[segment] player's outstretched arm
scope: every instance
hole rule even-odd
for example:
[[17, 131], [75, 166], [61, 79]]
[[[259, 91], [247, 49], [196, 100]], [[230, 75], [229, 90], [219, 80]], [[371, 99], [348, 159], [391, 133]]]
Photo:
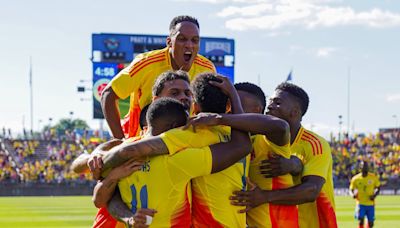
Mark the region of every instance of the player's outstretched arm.
[[134, 172], [140, 169], [143, 164], [141, 161], [129, 160], [122, 165], [112, 169], [105, 179], [98, 181], [94, 189], [93, 196], [92, 201], [93, 199], [94, 205], [98, 208], [105, 207], [111, 198], [117, 185], [119, 180], [125, 177], [130, 175]]
[[83, 153], [76, 158], [71, 165], [71, 170], [79, 174], [87, 172], [91, 170], [89, 166], [88, 167], [89, 161], [90, 160], [92, 159], [96, 156], [100, 156], [115, 146], [121, 144], [122, 140], [118, 139], [115, 139], [108, 141], [97, 146], [95, 150], [91, 154], [85, 153]]
[[226, 125], [236, 129], [249, 132], [255, 134], [262, 134], [266, 136], [269, 140], [277, 145], [281, 146], [285, 145], [289, 143], [290, 135], [290, 131], [288, 123], [284, 120], [270, 115], [266, 115], [253, 113], [237, 114], [224, 114], [204, 113], [200, 113], [199, 115], [190, 119], [187, 126], [191, 125], [196, 128], [197, 127], [207, 126], [222, 125]]
[[103, 91], [101, 97], [101, 105], [104, 116], [107, 121], [108, 124], [112, 133], [112, 134], [115, 138], [122, 139], [124, 138], [124, 134], [120, 123], [120, 115], [118, 106], [118, 102], [119, 98], [113, 90], [110, 83], [109, 83]]
[[88, 160], [90, 159], [91, 155], [87, 153], [82, 153], [73, 161], [70, 167], [70, 169], [74, 172], [78, 174], [84, 173], [89, 171], [89, 169], [87, 165]]
[[307, 176], [303, 178], [301, 184], [287, 189], [273, 190], [263, 190], [258, 187], [254, 187], [254, 188], [248, 191], [238, 191], [234, 192], [230, 199], [232, 204], [238, 206], [246, 206], [246, 209], [240, 210], [241, 213], [247, 212], [253, 208], [265, 203], [277, 204], [286, 205], [296, 205], [315, 201], [319, 194], [325, 181], [325, 179], [319, 176]]
[[143, 139], [138, 141], [127, 143], [122, 144], [113, 148], [107, 153], [102, 157], [103, 163], [103, 174], [111, 168], [116, 167], [120, 165], [126, 161], [132, 159], [136, 160], [140, 160], [148, 156], [153, 156], [167, 154], [169, 152], [167, 147], [163, 141], [159, 136], [154, 136], [156, 137], [151, 137]]

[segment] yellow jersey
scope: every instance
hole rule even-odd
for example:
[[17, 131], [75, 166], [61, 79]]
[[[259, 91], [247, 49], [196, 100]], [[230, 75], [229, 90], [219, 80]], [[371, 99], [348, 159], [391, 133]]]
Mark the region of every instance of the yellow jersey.
[[[113, 90], [119, 98], [124, 99], [130, 96], [129, 123], [129, 137], [136, 136], [139, 131], [139, 118], [141, 110], [143, 107], [151, 103], [152, 99], [152, 88], [157, 77], [166, 71], [173, 70], [168, 46], [167, 48], [152, 51], [141, 54], [135, 57], [131, 64], [116, 75], [110, 83]], [[194, 79], [196, 75], [206, 72], [216, 72], [215, 66], [206, 58], [198, 54], [195, 59], [188, 73], [190, 81]]]
[[332, 173], [332, 156], [330, 147], [326, 140], [315, 133], [301, 127], [291, 147], [292, 154], [298, 157], [303, 162], [303, 171], [301, 175], [293, 177], [295, 185], [300, 184], [303, 177], [312, 175], [324, 178], [325, 182], [318, 197], [314, 202], [298, 205], [299, 221], [300, 228], [326, 228], [337, 227], [337, 223], [335, 211], [334, 193]]
[[374, 195], [375, 188], [376, 188], [380, 187], [380, 183], [379, 179], [376, 175], [372, 173], [367, 173], [369, 174], [365, 177], [362, 176], [362, 173], [360, 173], [356, 175], [351, 179], [350, 188], [352, 190], [357, 190], [357, 203], [361, 205], [370, 206], [375, 205], [374, 200], [370, 200], [370, 196]]
[[157, 156], [149, 158], [142, 167], [142, 169], [119, 181], [118, 185], [123, 202], [135, 213], [138, 208], [149, 208], [157, 210], [150, 227], [191, 227], [191, 216], [189, 192], [190, 190], [190, 180], [195, 177], [210, 174], [212, 167], [212, 156], [209, 147], [201, 148], [189, 148], [180, 153], [171, 156], [167, 155]]
[[[288, 144], [284, 146], [279, 146], [269, 141], [265, 135], [257, 135], [252, 137], [253, 145], [253, 150], [251, 154], [251, 159], [249, 171], [249, 179], [263, 190], [275, 190], [288, 188], [294, 186], [292, 176], [288, 174], [272, 178], [265, 178], [260, 172], [261, 161], [268, 159], [271, 155], [280, 155], [286, 158], [290, 158], [291, 154], [290, 145]], [[247, 224], [251, 227], [270, 227], [274, 228], [285, 227], [289, 227], [293, 228], [298, 227], [298, 213], [296, 205], [278, 205], [266, 203], [254, 208], [247, 213]]]
[[[246, 190], [246, 179], [248, 172], [250, 157], [249, 155], [238, 162], [224, 170], [214, 174], [202, 176], [192, 179], [192, 222], [194, 227], [246, 227], [246, 215], [238, 213], [238, 207], [231, 205], [229, 198], [232, 194], [232, 191]], [[187, 147], [199, 147], [229, 141], [230, 137], [230, 127], [213, 126], [215, 127], [196, 129], [196, 133], [190, 130], [173, 129], [160, 135], [168, 147], [170, 153], [173, 154]]]

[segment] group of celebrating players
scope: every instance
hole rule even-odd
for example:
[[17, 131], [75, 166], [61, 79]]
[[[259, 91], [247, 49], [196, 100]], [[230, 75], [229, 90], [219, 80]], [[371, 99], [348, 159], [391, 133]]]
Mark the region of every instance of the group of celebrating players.
[[[166, 48], [140, 54], [106, 86], [102, 95], [102, 106], [104, 115], [115, 139], [100, 145], [92, 154], [83, 154], [74, 161], [72, 169], [79, 173], [89, 170], [98, 181], [93, 194], [94, 205], [99, 208], [93, 227], [261, 227], [316, 227], [337, 227], [332, 176], [332, 158], [329, 144], [320, 136], [302, 126], [301, 121], [308, 108], [309, 100], [307, 93], [297, 85], [285, 82], [277, 86], [274, 93], [267, 102], [263, 91], [258, 86], [248, 82], [233, 84], [225, 77], [217, 74], [212, 62], [198, 54], [200, 37], [198, 20], [190, 16], [178, 16], [171, 21]], [[130, 111], [122, 126], [118, 109], [118, 100], [130, 97]]]

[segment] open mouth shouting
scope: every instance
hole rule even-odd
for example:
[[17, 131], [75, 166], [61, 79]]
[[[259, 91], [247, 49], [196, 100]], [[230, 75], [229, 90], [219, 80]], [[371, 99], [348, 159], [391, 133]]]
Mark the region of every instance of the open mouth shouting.
[[185, 51], [184, 54], [184, 59], [185, 63], [189, 63], [192, 57], [193, 53], [190, 51]]

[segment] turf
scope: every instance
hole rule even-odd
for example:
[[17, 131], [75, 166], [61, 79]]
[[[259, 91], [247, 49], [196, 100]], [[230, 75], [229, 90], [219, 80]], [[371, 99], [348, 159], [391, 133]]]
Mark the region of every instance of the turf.
[[[96, 210], [91, 202], [91, 198], [87, 196], [74, 196], [72, 197], [0, 197], [0, 227], [91, 227]], [[376, 227], [400, 227], [400, 196], [380, 196], [377, 198], [376, 215]], [[354, 218], [354, 206], [355, 202], [351, 197], [336, 197], [336, 201], [338, 224], [340, 228], [357, 227], [357, 222]]]

